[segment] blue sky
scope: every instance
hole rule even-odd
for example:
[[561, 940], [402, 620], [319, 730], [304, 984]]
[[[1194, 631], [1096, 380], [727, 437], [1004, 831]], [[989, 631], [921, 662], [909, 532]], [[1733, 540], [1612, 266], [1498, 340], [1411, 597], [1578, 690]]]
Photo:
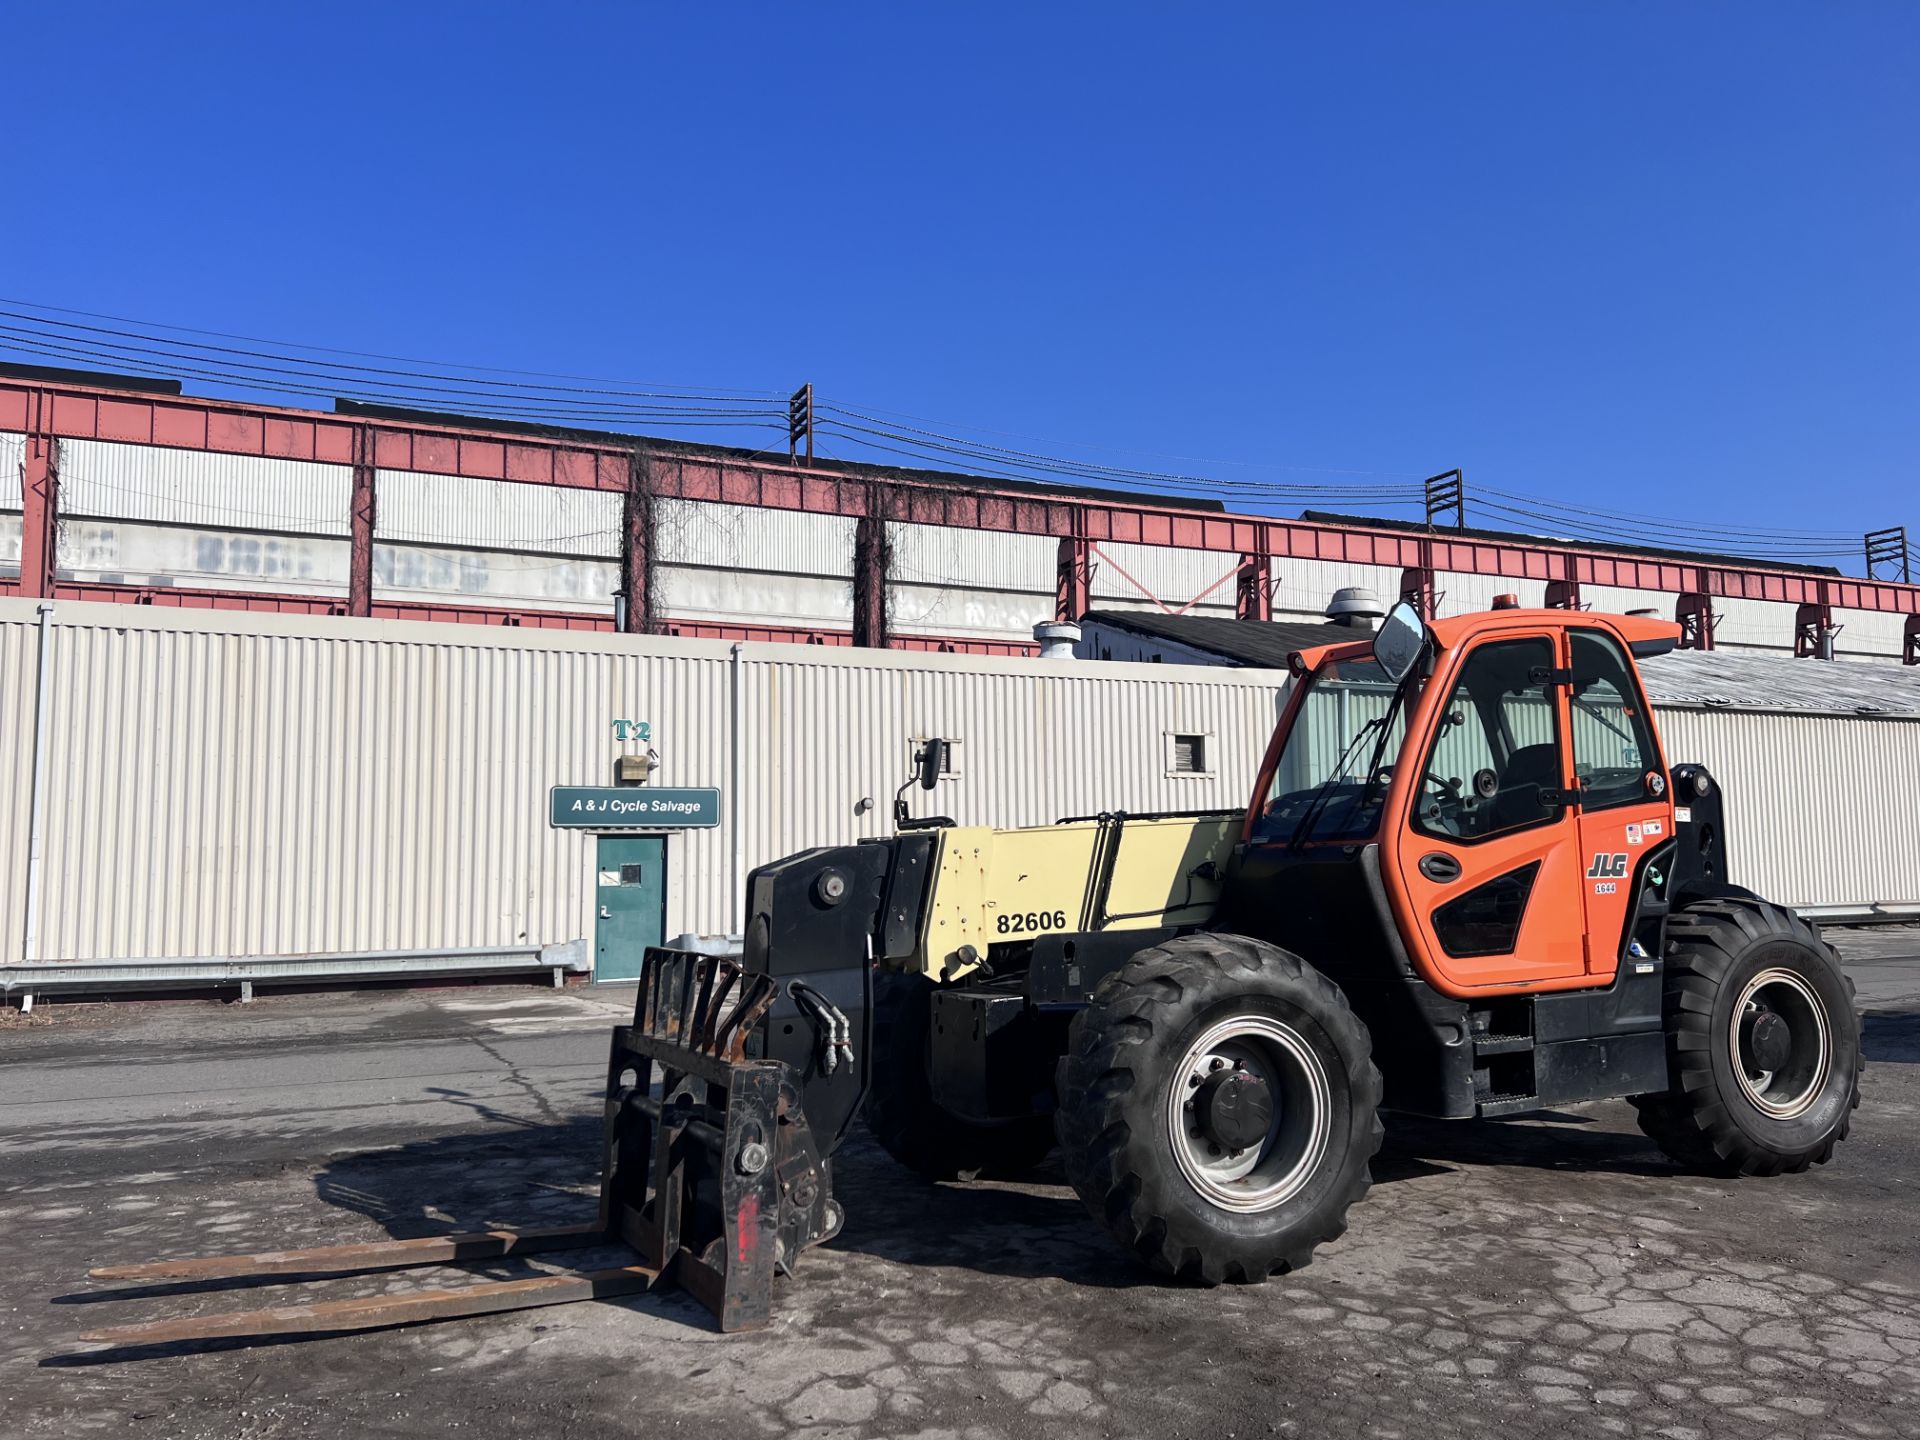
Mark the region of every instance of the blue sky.
[[1908, 4], [1427, 3], [1257, 7], [832, 5], [8, 7], [8, 211], [0, 230], [0, 295], [154, 321], [449, 361], [782, 392], [811, 379], [824, 397], [1017, 435], [1151, 469], [1205, 456], [1236, 476], [1313, 481], [1317, 470], [1418, 476], [1459, 465], [1475, 483], [1607, 509], [1841, 534], [1920, 518], [1920, 6]]

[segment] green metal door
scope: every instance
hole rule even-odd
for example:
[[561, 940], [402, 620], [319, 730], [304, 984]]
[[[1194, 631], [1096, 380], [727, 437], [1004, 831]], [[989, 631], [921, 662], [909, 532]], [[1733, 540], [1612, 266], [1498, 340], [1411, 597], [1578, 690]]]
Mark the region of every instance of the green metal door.
[[602, 835], [597, 838], [596, 935], [596, 981], [632, 980], [638, 977], [646, 947], [663, 943], [665, 922], [665, 837]]

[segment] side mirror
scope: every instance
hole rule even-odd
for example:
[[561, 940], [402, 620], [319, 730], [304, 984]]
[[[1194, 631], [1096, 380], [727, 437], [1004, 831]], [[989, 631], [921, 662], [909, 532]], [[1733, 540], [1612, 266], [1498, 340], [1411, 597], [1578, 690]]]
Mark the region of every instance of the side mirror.
[[1373, 657], [1392, 682], [1396, 684], [1403, 680], [1419, 661], [1426, 647], [1428, 631], [1414, 605], [1404, 600], [1392, 607], [1373, 639]]
[[930, 791], [936, 788], [940, 776], [946, 767], [947, 742], [941, 738], [930, 738], [924, 744], [919, 756], [917, 780], [921, 788]]

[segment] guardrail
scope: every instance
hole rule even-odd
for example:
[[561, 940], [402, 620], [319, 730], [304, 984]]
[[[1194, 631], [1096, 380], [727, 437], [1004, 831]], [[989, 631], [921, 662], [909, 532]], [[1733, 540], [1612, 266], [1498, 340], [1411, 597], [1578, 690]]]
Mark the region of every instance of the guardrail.
[[23, 1010], [30, 1010], [36, 994], [109, 994], [145, 990], [186, 990], [238, 988], [241, 1001], [252, 1000], [254, 985], [341, 982], [550, 971], [554, 986], [561, 986], [567, 974], [592, 974], [593, 954], [585, 938], [554, 945], [452, 949], [333, 952], [278, 956], [151, 958], [48, 961], [0, 965], [0, 996], [19, 1001]]

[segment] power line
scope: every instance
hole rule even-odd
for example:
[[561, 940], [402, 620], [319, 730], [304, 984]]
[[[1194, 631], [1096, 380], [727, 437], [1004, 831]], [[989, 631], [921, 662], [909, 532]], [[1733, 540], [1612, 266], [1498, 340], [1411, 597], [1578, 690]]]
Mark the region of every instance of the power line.
[[[160, 330], [268, 345], [313, 353], [351, 356], [358, 359], [375, 359], [416, 366], [438, 366], [477, 373], [511, 375], [532, 379], [558, 379], [592, 381], [597, 384], [639, 386], [658, 391], [685, 391], [702, 389], [659, 382], [615, 381], [560, 372], [529, 371], [456, 362], [438, 362], [409, 357], [266, 339], [261, 337], [140, 320], [118, 315], [47, 305], [11, 297], [0, 297], [0, 305], [11, 305], [52, 314], [73, 315]], [[777, 391], [745, 392], [756, 399], [775, 400], [781, 398]]]
[[[435, 362], [134, 320], [120, 316], [0, 298], [0, 330], [0, 349], [160, 378], [202, 380], [242, 390], [303, 397], [348, 399], [408, 409], [446, 409], [537, 426], [642, 427], [716, 431], [786, 430], [787, 404], [781, 393], [612, 381], [593, 377]], [[964, 466], [981, 477], [1045, 484], [1074, 481], [1190, 497], [1227, 498], [1242, 504], [1349, 503], [1380, 510], [1421, 506], [1423, 492], [1413, 472], [1362, 471], [1256, 462], [1200, 462], [1335, 477], [1319, 481], [1261, 479], [1113, 464], [976, 438], [984, 433], [1046, 446], [1043, 440], [881, 410], [820, 403], [816, 427], [864, 451], [927, 464]], [[1468, 496], [1475, 509], [1570, 537], [1641, 547], [1728, 548], [1762, 557], [1857, 558], [1860, 537], [1850, 532], [1753, 526], [1606, 510], [1477, 484]]]

